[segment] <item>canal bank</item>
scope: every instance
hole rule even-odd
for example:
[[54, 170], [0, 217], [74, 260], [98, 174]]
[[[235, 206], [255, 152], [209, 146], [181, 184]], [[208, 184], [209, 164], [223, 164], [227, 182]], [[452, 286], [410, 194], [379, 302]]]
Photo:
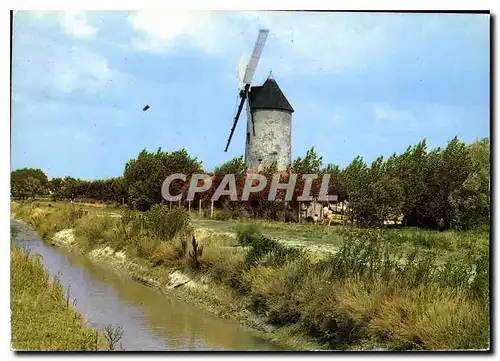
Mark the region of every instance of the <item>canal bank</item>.
[[[393, 231], [339, 229], [336, 235], [343, 243], [340, 251], [323, 260], [312, 258], [310, 254], [282, 245], [277, 241], [262, 235], [254, 223], [236, 223], [237, 237], [199, 229], [194, 232], [186, 212], [157, 205], [145, 214], [124, 209], [120, 218], [108, 217], [67, 204], [41, 204], [37, 202], [11, 203], [11, 215], [24, 220], [48, 241], [57, 235], [58, 241], [102, 263], [128, 278], [133, 277], [182, 299], [183, 303], [198, 304], [203, 309], [244, 324], [261, 319], [247, 316], [258, 315], [277, 328], [261, 334], [278, 342], [287, 349], [338, 349], [361, 350], [388, 349], [483, 349], [489, 346], [488, 234], [475, 232], [455, 232], [445, 235], [418, 230]], [[473, 284], [464, 268], [477, 270]], [[405, 266], [391, 260], [406, 254]], [[423, 248], [420, 241], [424, 235], [432, 249]], [[441, 246], [445, 240], [450, 245], [445, 253]], [[424, 270], [429, 277], [415, 279]], [[440, 253], [439, 258], [427, 257]], [[368, 254], [370, 263], [364, 262]], [[444, 270], [439, 264], [447, 264]]]
[[66, 291], [69, 289], [72, 299], [76, 299], [75, 310], [81, 313], [91, 328], [100, 329], [109, 324], [121, 326], [124, 331], [122, 343], [125, 350], [248, 350], [275, 351], [291, 349], [279, 341], [270, 327], [252, 315], [234, 312], [212, 297], [206, 286], [193, 280], [186, 279], [186, 275], [174, 271], [167, 276], [170, 282], [165, 285], [165, 277], [161, 280], [143, 275], [150, 272], [145, 266], [124, 258], [122, 254], [113, 252], [109, 248], [96, 250], [85, 255], [80, 251], [75, 249], [70, 229], [60, 232], [48, 242], [44, 241], [24, 223], [11, 219], [11, 226], [16, 244], [27, 248], [32, 252], [40, 255], [43, 263], [50, 273], [58, 276]]
[[39, 256], [16, 244], [11, 239], [10, 250], [10, 273], [11, 349], [18, 351], [57, 351], [72, 350], [85, 351], [104, 350], [103, 339], [99, 333], [86, 325], [80, 314], [74, 311], [72, 301], [65, 294], [62, 286], [56, 277], [52, 277], [41, 262]]
[[100, 329], [109, 324], [121, 326], [124, 332], [121, 342], [125, 350], [251, 350], [275, 351], [283, 349], [262, 338], [259, 333], [248, 329], [233, 321], [217, 317], [204, 311], [199, 307], [193, 307], [193, 302], [187, 302], [187, 292], [183, 297], [182, 292], [173, 292], [169, 294], [131, 279], [130, 269], [125, 267], [117, 267], [117, 263], [110, 262], [111, 257], [96, 257], [95, 251], [92, 259], [68, 247], [53, 247], [39, 237], [24, 224], [11, 220], [11, 224], [16, 244], [29, 249], [32, 253], [40, 255], [43, 264], [50, 274], [58, 276], [66, 292], [69, 290], [71, 299], [76, 299], [75, 310], [82, 314], [88, 325], [96, 329]]

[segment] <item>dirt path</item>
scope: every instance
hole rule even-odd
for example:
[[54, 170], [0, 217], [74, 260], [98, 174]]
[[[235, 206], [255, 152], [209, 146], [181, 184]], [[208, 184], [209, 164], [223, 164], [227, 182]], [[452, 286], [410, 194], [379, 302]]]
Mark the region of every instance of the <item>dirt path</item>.
[[[341, 240], [335, 231], [335, 227], [328, 227], [321, 225], [297, 224], [286, 224], [275, 222], [258, 222], [260, 226], [262, 234], [267, 237], [275, 239], [286, 246], [302, 249], [305, 251], [317, 254], [335, 253]], [[203, 229], [227, 235], [236, 237], [237, 231], [237, 226], [240, 222], [232, 220], [225, 221], [199, 218], [192, 218], [190, 222], [198, 229]], [[108, 211], [96, 214], [99, 216], [109, 216], [115, 218], [121, 217], [120, 213]]]
[[[291, 247], [303, 249], [308, 252], [319, 253], [335, 253], [338, 248], [339, 240], [334, 236], [334, 232], [325, 232], [326, 227], [322, 226], [296, 225], [264, 223], [261, 227], [262, 234], [267, 237], [275, 239], [283, 244]], [[221, 221], [205, 219], [192, 219], [192, 222], [195, 227], [232, 235], [236, 237], [236, 229], [238, 222], [232, 221]]]

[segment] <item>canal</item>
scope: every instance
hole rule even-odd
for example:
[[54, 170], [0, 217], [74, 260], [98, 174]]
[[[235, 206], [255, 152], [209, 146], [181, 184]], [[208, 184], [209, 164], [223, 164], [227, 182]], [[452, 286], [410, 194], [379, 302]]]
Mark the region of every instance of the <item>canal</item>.
[[281, 349], [257, 336], [259, 335], [235, 322], [218, 318], [124, 276], [119, 275], [103, 266], [95, 264], [82, 254], [67, 249], [54, 247], [47, 244], [32, 230], [24, 224], [11, 220], [11, 230], [15, 243], [29, 249], [31, 253], [40, 255], [44, 266], [52, 276], [57, 276], [64, 287], [65, 293], [69, 290], [71, 300], [76, 299], [75, 310], [82, 314], [88, 325], [99, 330], [109, 324], [122, 326], [123, 330], [122, 346], [126, 351], [149, 350], [223, 350], [276, 351]]

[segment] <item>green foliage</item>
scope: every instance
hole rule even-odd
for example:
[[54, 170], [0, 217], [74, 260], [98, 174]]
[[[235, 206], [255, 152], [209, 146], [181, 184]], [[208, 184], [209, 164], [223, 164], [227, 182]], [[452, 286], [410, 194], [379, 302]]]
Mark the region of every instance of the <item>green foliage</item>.
[[257, 236], [253, 236], [250, 244], [250, 248], [247, 253], [245, 259], [245, 264], [249, 267], [254, 267], [258, 265], [277, 267], [281, 266], [287, 262], [295, 260], [302, 256], [302, 252], [295, 248], [288, 247], [281, 245], [278, 241], [267, 238], [261, 235]]
[[37, 168], [22, 168], [11, 172], [11, 193], [14, 198], [23, 199], [34, 198], [37, 196], [44, 196], [47, 192], [48, 180], [47, 175]]
[[344, 234], [345, 241], [337, 253], [322, 261], [314, 263], [303, 257], [289, 259], [284, 262], [264, 262], [263, 254], [268, 254], [275, 245], [264, 238], [257, 238], [252, 243], [252, 248], [247, 255], [247, 261], [252, 261], [249, 273], [250, 297], [255, 310], [268, 317], [269, 321], [278, 326], [294, 324], [329, 347], [342, 349], [368, 340], [391, 349], [444, 349], [487, 348], [489, 333], [488, 322], [488, 270], [487, 245], [470, 244], [468, 241], [457, 245], [464, 253], [450, 253], [444, 260], [437, 257], [437, 248], [423, 249], [416, 247], [404, 253], [399, 232], [371, 230], [352, 230]]
[[368, 167], [360, 157], [355, 158], [351, 164], [342, 171], [342, 181], [345, 191], [345, 198], [349, 201], [348, 214], [352, 220], [363, 226], [382, 226], [385, 220], [395, 219], [402, 215], [404, 225], [446, 229], [451, 227], [460, 228], [473, 228], [489, 222], [490, 201], [489, 192], [489, 139], [484, 139], [467, 146], [454, 137], [443, 150], [439, 148], [427, 152], [425, 139], [400, 155], [392, 155], [385, 163], [381, 157], [377, 159]]
[[70, 177], [66, 177], [62, 178], [54, 178], [50, 180], [48, 186], [52, 194], [52, 200], [78, 199], [84, 201], [86, 200], [92, 203], [96, 201], [116, 203], [122, 203], [126, 195], [122, 177], [111, 178], [100, 180], [87, 181]]
[[86, 251], [90, 251], [102, 245], [106, 245], [110, 243], [114, 243], [114, 235], [113, 231], [115, 220], [110, 217], [100, 217], [96, 215], [91, 215], [83, 218], [78, 221], [75, 227], [74, 233], [78, 243], [81, 248]]
[[295, 173], [302, 174], [319, 174], [322, 168], [322, 157], [318, 157], [313, 146], [312, 148], [308, 150], [303, 158], [299, 157], [295, 159], [292, 165], [292, 169]]
[[34, 351], [60, 351], [95, 350], [98, 346], [95, 341], [96, 332], [86, 326], [80, 315], [74, 312], [63, 292], [63, 288], [57, 279], [50, 279], [49, 274], [44, 268], [39, 258], [16, 246], [11, 245], [11, 270], [10, 274], [11, 294], [10, 303], [11, 315], [12, 347], [17, 350]]
[[322, 170], [322, 174], [330, 174], [330, 180], [328, 190], [328, 194], [333, 195], [337, 195], [339, 201], [346, 201], [346, 195], [345, 182], [342, 173], [342, 169], [338, 165], [328, 164], [327, 167]]
[[[178, 173], [189, 175], [196, 173], [203, 173], [200, 162], [195, 158], [190, 157], [186, 150], [182, 150], [170, 152], [163, 152], [160, 147], [156, 153], [145, 150], [141, 151], [136, 159], [129, 160], [126, 164], [123, 177], [124, 181], [124, 185], [127, 192], [127, 201], [129, 205], [136, 209], [143, 211], [148, 210], [152, 205], [161, 203], [162, 199], [161, 191], [162, 185], [167, 176]], [[171, 194], [177, 194], [180, 192], [187, 192], [188, 182], [185, 184], [181, 181], [174, 181], [171, 185], [170, 190]]]
[[77, 209], [69, 205], [58, 205], [57, 207], [47, 208], [41, 208], [35, 203], [24, 203], [17, 207], [15, 214], [17, 218], [21, 219], [32, 227], [35, 228], [44, 239], [49, 239], [57, 232], [65, 229], [74, 227], [77, 221], [84, 216], [84, 211], [80, 209]]
[[260, 232], [259, 228], [255, 223], [245, 224], [238, 224], [237, 231], [237, 242], [243, 246], [250, 246], [245, 258], [245, 264], [248, 266], [255, 266], [259, 264], [264, 265], [280, 266], [290, 261], [298, 259], [303, 256], [302, 252], [300, 250], [282, 245], [277, 241], [263, 236]]
[[237, 175], [243, 173], [247, 170], [247, 168], [244, 161], [243, 160], [243, 156], [235, 158], [234, 158], [224, 163], [218, 167], [215, 168], [214, 173], [215, 176], [222, 177], [226, 174], [233, 174]]
[[490, 145], [488, 138], [475, 142], [468, 147], [470, 163], [470, 171], [462, 184], [452, 191], [449, 197], [450, 204], [454, 217], [454, 225], [458, 228], [467, 229], [484, 224], [489, 224], [490, 217]]
[[257, 224], [253, 223], [241, 223], [236, 226], [237, 238], [240, 245], [245, 246], [251, 245], [252, 241], [257, 238], [261, 236], [261, 231]]
[[161, 205], [154, 205], [149, 211], [144, 214], [144, 230], [149, 236], [154, 237], [163, 241], [168, 241], [172, 239], [176, 236], [184, 237], [192, 232], [192, 228], [190, 225], [189, 214], [184, 210], [176, 208], [169, 209], [168, 207]]

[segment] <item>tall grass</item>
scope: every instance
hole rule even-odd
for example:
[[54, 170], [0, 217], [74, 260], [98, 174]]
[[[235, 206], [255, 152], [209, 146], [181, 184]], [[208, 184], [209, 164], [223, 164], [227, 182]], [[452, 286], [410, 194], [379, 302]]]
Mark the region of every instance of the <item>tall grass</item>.
[[57, 279], [51, 279], [38, 258], [29, 254], [29, 252], [11, 244], [11, 313], [12, 347], [17, 350], [93, 350], [97, 349], [96, 336], [96, 331], [86, 327], [79, 314], [75, 313], [67, 302], [61, 285]]
[[[454, 240], [463, 246], [461, 252], [450, 253], [446, 256], [437, 252], [443, 245], [417, 246], [408, 250], [397, 234], [383, 231], [354, 231], [344, 233], [344, 242], [339, 251], [325, 260], [313, 263], [298, 252], [287, 258], [268, 250], [276, 246], [275, 242], [264, 237], [252, 226], [249, 230], [239, 229], [240, 241], [250, 245], [244, 264], [247, 268], [243, 275], [248, 296], [255, 311], [267, 317], [270, 322], [278, 326], [299, 325], [299, 329], [322, 342], [329, 348], [345, 348], [363, 344], [367, 342], [392, 349], [481, 349], [489, 347], [489, 306], [488, 279], [489, 263], [487, 247]], [[262, 254], [271, 254], [272, 262]]]
[[42, 237], [47, 239], [52, 237], [57, 232], [61, 230], [74, 227], [77, 221], [83, 217], [85, 211], [69, 204], [58, 204], [50, 207], [42, 206], [40, 202], [24, 202], [20, 204], [12, 203], [11, 206], [11, 213], [17, 218], [22, 220], [38, 231], [38, 232]]

